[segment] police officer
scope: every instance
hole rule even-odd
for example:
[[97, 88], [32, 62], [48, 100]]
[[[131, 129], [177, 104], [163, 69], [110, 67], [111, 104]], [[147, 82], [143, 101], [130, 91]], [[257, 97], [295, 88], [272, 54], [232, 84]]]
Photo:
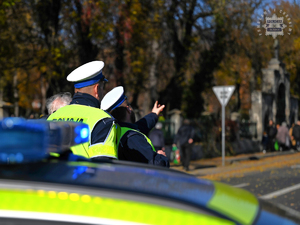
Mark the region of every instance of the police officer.
[[[129, 105], [127, 97], [124, 92], [124, 88], [121, 86], [119, 86], [114, 88], [106, 94], [103, 98], [101, 102], [101, 109], [102, 109], [110, 113], [112, 110], [120, 106], [125, 106]], [[158, 120], [158, 115], [160, 111], [158, 113], [158, 109], [153, 109], [152, 112], [135, 122], [136, 127], [137, 126], [139, 131], [148, 136], [149, 132], [153, 129]], [[131, 121], [135, 121], [135, 116], [133, 112], [131, 115], [132, 116]]]
[[135, 123], [135, 116], [133, 111], [125, 96], [123, 87], [117, 87], [105, 95], [101, 103], [101, 108], [111, 112], [112, 116], [116, 118], [118, 123], [117, 135], [118, 155], [118, 159], [136, 162], [146, 163], [165, 167], [169, 167], [169, 161], [164, 152], [159, 150], [157, 153], [150, 139], [146, 135], [155, 125], [158, 119], [159, 113], [163, 110], [164, 106], [159, 106], [156, 101], [151, 113], [147, 115], [140, 120]]
[[114, 118], [112, 118], [110, 114], [100, 109], [100, 101], [102, 101], [104, 84], [107, 80], [102, 73], [102, 70], [104, 66], [104, 62], [100, 61], [92, 61], [77, 68], [68, 75], [67, 80], [74, 83], [75, 89], [75, 93], [70, 104], [59, 109], [49, 116], [48, 120], [81, 122], [89, 125], [90, 131], [90, 135], [89, 142], [72, 147], [71, 149], [74, 154], [83, 156], [89, 158], [110, 158], [117, 159], [116, 136], [116, 126]]

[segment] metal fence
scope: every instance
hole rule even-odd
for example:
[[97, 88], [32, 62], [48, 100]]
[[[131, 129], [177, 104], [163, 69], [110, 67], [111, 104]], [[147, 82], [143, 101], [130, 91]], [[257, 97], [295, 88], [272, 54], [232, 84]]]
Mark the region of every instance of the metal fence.
[[[211, 117], [205, 117], [195, 120], [191, 120], [191, 124], [195, 127], [195, 133], [194, 142], [207, 142], [212, 140], [211, 137], [212, 135], [217, 142], [221, 135], [221, 130], [220, 121], [216, 121]], [[257, 138], [257, 124], [254, 122], [244, 120], [239, 123], [234, 121], [226, 120], [225, 126], [226, 128], [226, 139], [229, 141], [233, 141], [237, 139], [243, 138], [252, 140]], [[164, 121], [160, 121], [163, 125], [162, 129], [164, 133], [165, 141], [166, 145], [169, 145], [173, 143], [174, 138], [176, 134], [175, 129], [175, 124], [168, 119]]]
[[256, 122], [246, 121], [243, 120], [239, 125], [239, 136], [242, 138], [252, 139], [255, 138], [256, 140], [257, 136], [257, 124]]

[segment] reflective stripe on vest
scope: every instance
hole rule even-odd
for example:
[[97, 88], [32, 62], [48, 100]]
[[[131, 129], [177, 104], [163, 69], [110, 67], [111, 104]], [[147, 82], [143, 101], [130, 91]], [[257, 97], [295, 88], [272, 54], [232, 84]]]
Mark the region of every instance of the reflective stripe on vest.
[[104, 141], [104, 142], [91, 145], [91, 134], [93, 130], [95, 125], [101, 120], [107, 118], [112, 118], [109, 114], [102, 110], [97, 108], [81, 105], [68, 105], [61, 108], [54, 113], [49, 116], [48, 120], [57, 121], [80, 122], [88, 124], [90, 131], [89, 138], [89, 142], [88, 142], [71, 147], [72, 152], [77, 155], [80, 155], [85, 157], [90, 158], [101, 156], [105, 156], [115, 158], [117, 158], [116, 133], [116, 125], [114, 122], [111, 128]]
[[128, 131], [131, 130], [141, 134], [145, 137], [147, 141], [151, 146], [154, 152], [156, 152], [156, 151], [150, 139], [144, 134], [143, 133], [131, 128], [126, 127], [122, 127], [118, 126], [117, 133], [117, 145], [119, 148], [119, 143], [124, 134]]

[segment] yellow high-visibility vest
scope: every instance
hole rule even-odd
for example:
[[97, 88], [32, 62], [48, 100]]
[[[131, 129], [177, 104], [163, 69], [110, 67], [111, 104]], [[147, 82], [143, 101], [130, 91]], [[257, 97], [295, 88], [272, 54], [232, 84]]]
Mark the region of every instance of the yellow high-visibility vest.
[[49, 116], [47, 120], [58, 121], [83, 122], [82, 123], [88, 124], [90, 132], [89, 135], [89, 140], [88, 142], [71, 147], [71, 149], [74, 154], [83, 156], [89, 158], [104, 156], [118, 159], [117, 151], [116, 136], [116, 126], [115, 121], [109, 130], [103, 143], [91, 144], [91, 135], [95, 125], [100, 121], [106, 118], [113, 118], [109, 114], [102, 110], [97, 108], [81, 105], [73, 105], [68, 105], [61, 108]]
[[143, 135], [147, 141], [151, 146], [154, 152], [156, 152], [156, 151], [151, 141], [146, 135], [141, 132], [140, 132], [137, 130], [130, 128], [126, 127], [122, 127], [118, 126], [117, 133], [117, 145], [119, 148], [119, 143], [121, 139], [126, 132], [130, 130], [137, 132]]

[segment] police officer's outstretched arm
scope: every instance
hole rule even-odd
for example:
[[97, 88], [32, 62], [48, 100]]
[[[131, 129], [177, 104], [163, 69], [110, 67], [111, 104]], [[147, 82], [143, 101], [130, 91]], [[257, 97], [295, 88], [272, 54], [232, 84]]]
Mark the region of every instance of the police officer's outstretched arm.
[[[110, 113], [111, 113], [118, 107], [128, 107], [132, 109], [128, 101], [126, 100], [128, 99], [126, 95], [125, 94], [123, 86], [119, 86], [114, 88], [105, 95], [101, 102], [101, 109], [102, 109]], [[163, 111], [164, 105], [159, 105], [157, 101], [156, 101], [153, 108], [151, 113], [148, 114], [138, 121], [137, 120], [136, 122], [134, 117], [134, 121], [130, 121], [130, 122], [135, 124], [140, 132], [141, 132], [146, 135], [151, 131], [157, 122], [159, 113]]]
[[158, 117], [159, 115], [163, 110], [165, 106], [166, 105], [162, 105], [158, 104], [158, 101], [156, 101], [152, 109], [151, 113], [148, 114], [139, 120], [135, 123], [138, 127], [141, 132], [147, 135], [154, 127], [158, 120]]
[[158, 104], [158, 101], [156, 101], [152, 110], [152, 113], [154, 113], [158, 115], [162, 112], [165, 106], [166, 105], [162, 105]]

